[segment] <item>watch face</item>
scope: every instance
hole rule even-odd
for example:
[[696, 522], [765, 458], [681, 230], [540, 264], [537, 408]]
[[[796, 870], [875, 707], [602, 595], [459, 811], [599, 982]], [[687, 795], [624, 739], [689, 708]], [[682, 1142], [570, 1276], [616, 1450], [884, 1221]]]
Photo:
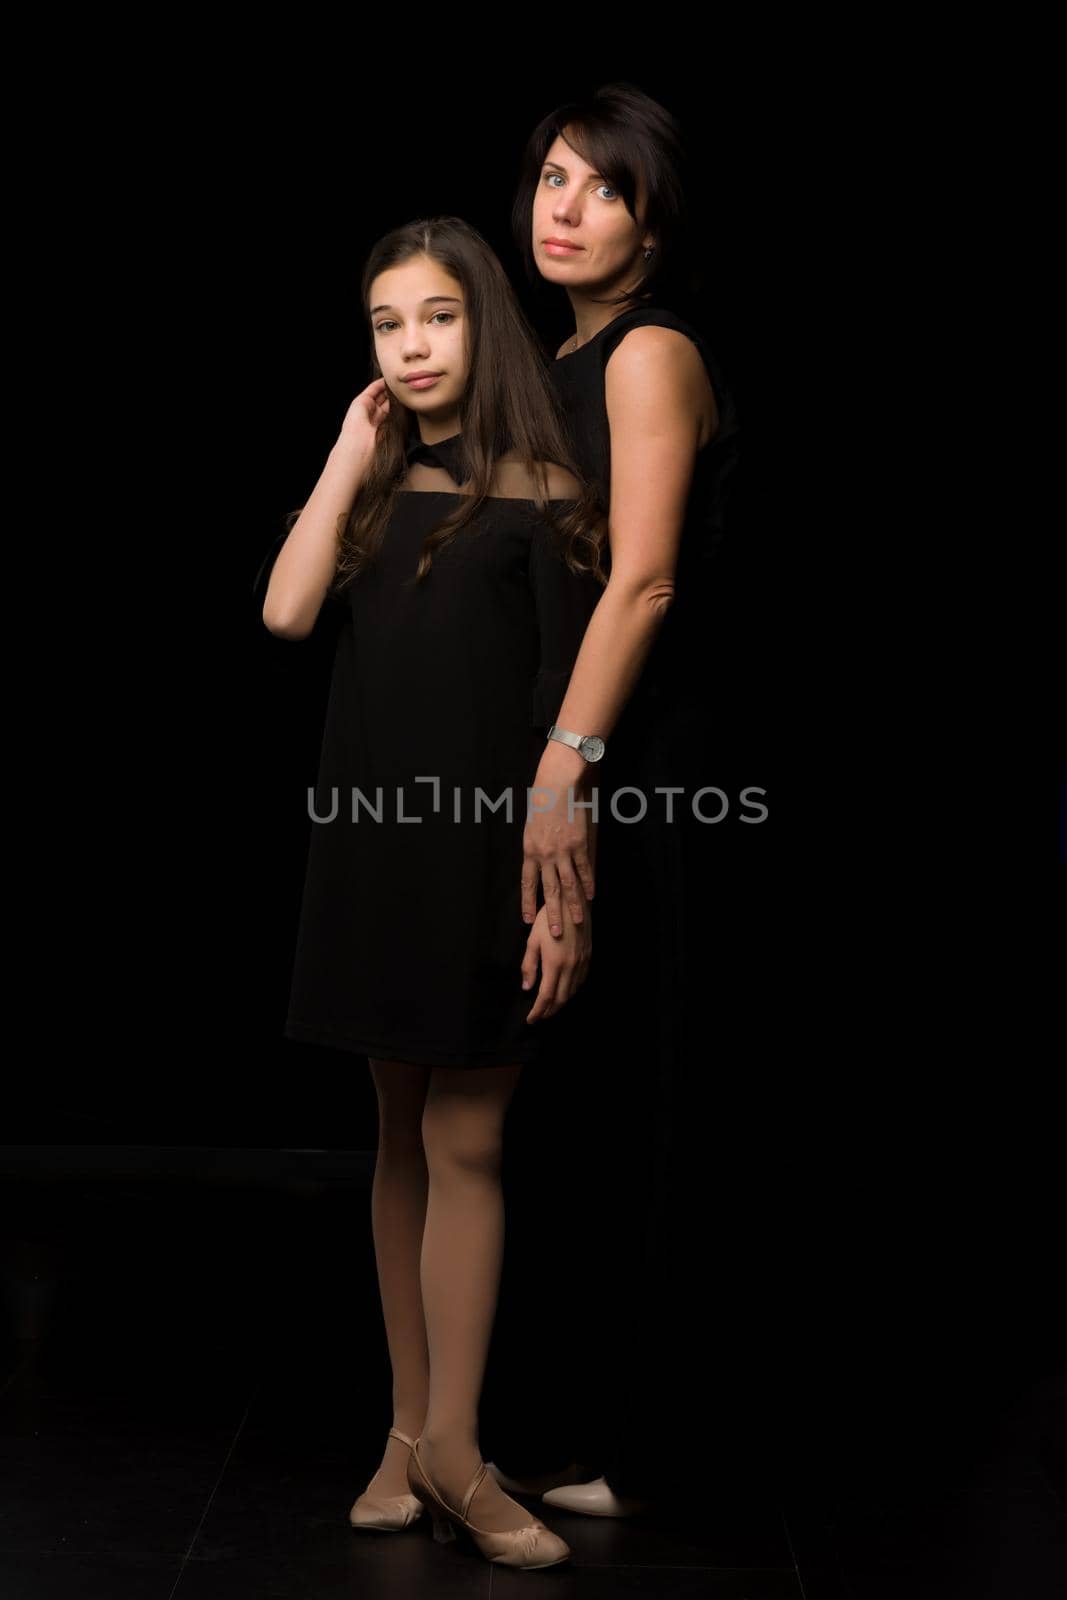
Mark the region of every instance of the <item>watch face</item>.
[[583, 756], [589, 761], [596, 761], [602, 758], [605, 751], [605, 742], [600, 736], [591, 735], [583, 738], [580, 747]]

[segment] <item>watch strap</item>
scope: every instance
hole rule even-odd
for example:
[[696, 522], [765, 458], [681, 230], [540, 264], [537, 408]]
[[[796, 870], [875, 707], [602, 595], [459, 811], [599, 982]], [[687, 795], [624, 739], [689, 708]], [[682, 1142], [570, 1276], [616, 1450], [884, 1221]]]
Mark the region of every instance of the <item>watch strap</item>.
[[557, 740], [575, 749], [579, 749], [584, 736], [564, 730], [553, 724], [548, 731], [548, 738]]

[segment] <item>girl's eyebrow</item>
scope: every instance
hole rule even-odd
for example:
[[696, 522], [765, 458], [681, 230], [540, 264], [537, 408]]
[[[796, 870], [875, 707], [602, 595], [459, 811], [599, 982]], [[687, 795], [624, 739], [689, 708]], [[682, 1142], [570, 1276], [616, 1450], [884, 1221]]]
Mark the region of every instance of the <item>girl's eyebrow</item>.
[[[424, 306], [433, 303], [448, 302], [462, 305], [462, 301], [459, 297], [445, 296], [441, 295], [428, 297], [419, 303]], [[370, 315], [374, 315], [381, 311], [396, 309], [390, 305], [381, 304], [371, 308]]]

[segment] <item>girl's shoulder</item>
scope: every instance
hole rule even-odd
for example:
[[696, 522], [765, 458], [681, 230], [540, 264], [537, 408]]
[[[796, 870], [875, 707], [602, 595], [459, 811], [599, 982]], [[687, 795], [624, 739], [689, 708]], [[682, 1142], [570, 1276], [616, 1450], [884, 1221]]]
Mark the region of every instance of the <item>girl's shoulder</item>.
[[543, 462], [536, 464], [536, 470], [518, 458], [511, 452], [497, 459], [490, 492], [495, 496], [508, 499], [534, 500], [543, 492], [548, 499], [573, 499], [580, 497], [581, 487], [577, 479], [570, 471], [554, 462]]

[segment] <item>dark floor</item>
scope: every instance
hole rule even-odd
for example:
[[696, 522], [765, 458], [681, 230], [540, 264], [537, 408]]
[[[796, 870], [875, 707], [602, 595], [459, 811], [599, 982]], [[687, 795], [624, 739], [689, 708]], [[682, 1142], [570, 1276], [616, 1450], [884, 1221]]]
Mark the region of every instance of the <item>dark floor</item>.
[[[7, 1150], [2, 1251], [5, 1331], [1, 1402], [0, 1594], [7, 1600], [192, 1600], [196, 1597], [297, 1597], [490, 1594], [520, 1583], [523, 1594], [700, 1596], [724, 1600], [933, 1600], [1038, 1600], [1067, 1592], [1067, 1517], [1053, 1440], [1066, 1386], [1049, 1377], [1029, 1388], [954, 1455], [917, 1441], [913, 1455], [835, 1453], [818, 1434], [790, 1441], [789, 1466], [767, 1459], [765, 1474], [716, 1479], [715, 1490], [639, 1521], [601, 1521], [539, 1508], [573, 1548], [571, 1562], [536, 1575], [495, 1570], [465, 1541], [437, 1547], [425, 1518], [403, 1536], [351, 1531], [346, 1512], [379, 1460], [388, 1423], [388, 1389], [367, 1209], [371, 1157], [357, 1153], [91, 1149]], [[798, 1306], [782, 1300], [783, 1324], [798, 1317]], [[857, 1439], [837, 1418], [834, 1439]]]

